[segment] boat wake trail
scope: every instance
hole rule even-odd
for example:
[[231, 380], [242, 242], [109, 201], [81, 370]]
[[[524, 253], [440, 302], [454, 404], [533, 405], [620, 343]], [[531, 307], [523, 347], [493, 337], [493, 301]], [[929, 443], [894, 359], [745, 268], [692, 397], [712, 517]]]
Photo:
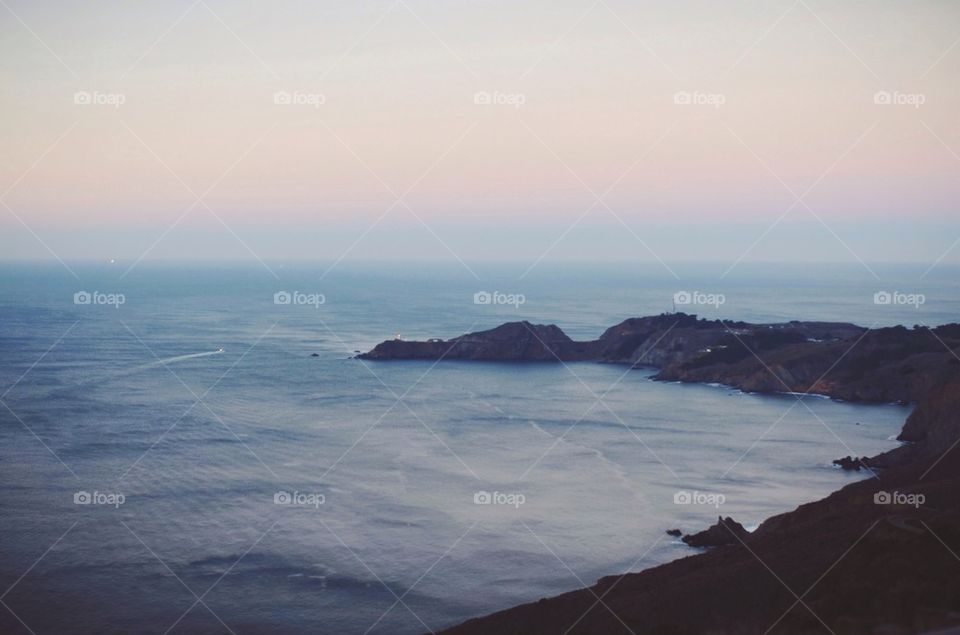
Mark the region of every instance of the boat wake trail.
[[174, 363], [191, 359], [217, 355], [224, 353], [224, 349], [216, 349], [218, 350], [175, 356], [156, 360], [150, 363], [134, 368], [133, 371], [144, 369], [152, 367]]
[[189, 360], [222, 354], [225, 351], [221, 348], [216, 350], [175, 356], [161, 359], [156, 359], [150, 362], [96, 377], [90, 377], [79, 381], [67, 387], [62, 387], [49, 392], [48, 396], [67, 390], [72, 390], [83, 387], [108, 383], [114, 380], [144, 372], [157, 368]]

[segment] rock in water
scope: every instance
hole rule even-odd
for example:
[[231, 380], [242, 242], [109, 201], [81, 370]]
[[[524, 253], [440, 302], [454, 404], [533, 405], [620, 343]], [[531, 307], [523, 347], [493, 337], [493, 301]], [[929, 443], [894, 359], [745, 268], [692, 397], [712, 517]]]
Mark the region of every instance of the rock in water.
[[694, 547], [713, 547], [738, 543], [750, 534], [745, 528], [730, 517], [718, 517], [718, 522], [704, 531], [682, 537], [683, 542]]
[[859, 471], [861, 468], [861, 463], [859, 458], [848, 456], [833, 461], [833, 464], [838, 466], [845, 471]]

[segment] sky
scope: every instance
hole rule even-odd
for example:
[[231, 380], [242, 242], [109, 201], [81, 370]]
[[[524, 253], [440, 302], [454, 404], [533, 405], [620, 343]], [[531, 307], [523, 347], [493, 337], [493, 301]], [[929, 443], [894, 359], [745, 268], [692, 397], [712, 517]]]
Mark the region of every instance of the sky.
[[0, 19], [0, 259], [124, 260], [344, 260], [722, 262], [960, 262], [960, 3], [949, 0], [554, 1], [546, 2], [389, 0], [370, 2], [172, 0], [168, 2], [90, 2], [1, 0]]

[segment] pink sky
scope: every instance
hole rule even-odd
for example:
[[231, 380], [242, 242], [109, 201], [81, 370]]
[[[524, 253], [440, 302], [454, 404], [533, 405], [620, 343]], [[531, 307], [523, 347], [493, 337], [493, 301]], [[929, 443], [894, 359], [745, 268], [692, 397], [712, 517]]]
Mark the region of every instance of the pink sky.
[[[783, 227], [824, 225], [879, 258], [915, 260], [937, 257], [960, 235], [956, 202], [960, 193], [960, 45], [960, 6], [952, 2], [829, 3], [813, 2], [664, 2], [640, 9], [624, 1], [595, 4], [384, 2], [345, 7], [340, 3], [170, 3], [122, 8], [73, 3], [9, 2], [10, 11], [0, 8], [0, 141], [5, 149], [0, 166], [0, 245], [9, 257], [46, 257], [49, 248], [72, 257], [98, 257], [112, 239], [117, 255], [135, 257], [180, 219], [156, 254], [191, 256], [196, 237], [222, 225], [263, 252], [332, 259], [388, 210], [392, 231], [409, 237], [412, 257], [439, 232], [480, 260], [512, 255], [468, 246], [477, 229], [530, 232], [534, 253], [560, 236], [592, 206], [570, 234], [574, 253], [605, 255], [604, 229], [609, 223], [676, 237], [697, 224], [735, 232], [731, 258], [791, 208]], [[318, 236], [320, 255], [301, 245], [293, 255], [278, 247], [286, 230], [293, 245], [304, 230]], [[788, 238], [780, 236], [794, 257], [830, 258]], [[723, 261], [728, 254], [700, 245], [677, 257], [695, 259], [706, 252]], [[74, 103], [78, 91], [104, 103]], [[302, 103], [274, 103], [279, 91]], [[477, 103], [476, 93], [490, 93], [492, 104]], [[914, 227], [914, 237], [890, 227]]]

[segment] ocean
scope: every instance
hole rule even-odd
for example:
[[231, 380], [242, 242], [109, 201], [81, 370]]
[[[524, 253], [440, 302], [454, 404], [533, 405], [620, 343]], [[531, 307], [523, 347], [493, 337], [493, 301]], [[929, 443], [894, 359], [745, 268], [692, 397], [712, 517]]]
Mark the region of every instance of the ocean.
[[492, 611], [592, 584], [598, 577], [634, 571], [694, 553], [665, 530], [696, 531], [728, 515], [749, 527], [868, 475], [838, 471], [830, 460], [850, 454], [871, 455], [894, 447], [909, 406], [851, 404], [815, 397], [746, 394], [723, 387], [653, 382], [652, 370], [591, 363], [362, 362], [351, 357], [387, 338], [447, 338], [518, 319], [557, 324], [574, 339], [590, 339], [624, 318], [680, 309], [706, 317], [748, 321], [827, 320], [874, 326], [947, 323], [960, 316], [960, 277], [956, 267], [879, 266], [877, 278], [858, 265], [741, 265], [724, 278], [722, 266], [688, 265], [668, 271], [653, 265], [541, 265], [521, 279], [526, 264], [470, 265], [476, 276], [458, 263], [279, 265], [144, 262], [125, 273], [131, 263], [71, 264], [76, 277], [58, 264], [0, 264], [0, 587], [0, 630], [70, 633], [425, 633]]

